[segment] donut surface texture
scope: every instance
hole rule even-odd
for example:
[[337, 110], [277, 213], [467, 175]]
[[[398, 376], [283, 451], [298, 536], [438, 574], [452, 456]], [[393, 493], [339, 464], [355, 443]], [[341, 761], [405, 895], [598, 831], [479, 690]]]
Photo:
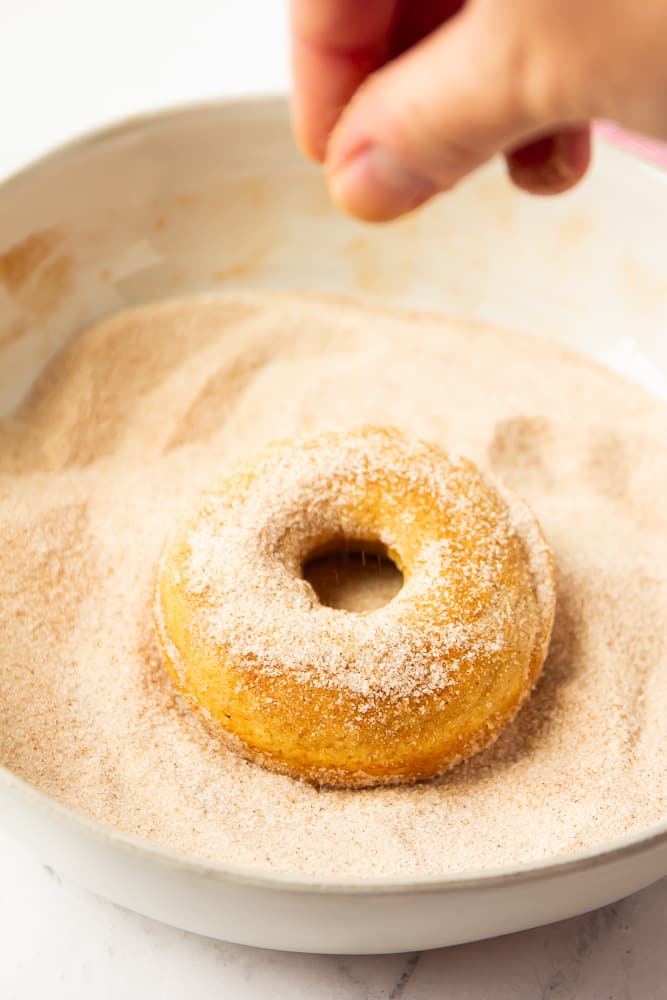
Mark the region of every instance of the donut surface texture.
[[[491, 743], [533, 689], [546, 655], [556, 603], [552, 557], [534, 515], [519, 497], [488, 482], [472, 463], [389, 428], [364, 427], [273, 444], [201, 495], [195, 509], [166, 542], [157, 575], [155, 617], [162, 653], [179, 691], [239, 753], [272, 769], [334, 788], [418, 781], [438, 775]], [[403, 587], [387, 605], [370, 611], [354, 612], [323, 606], [301, 571], [309, 557], [352, 543], [385, 551], [403, 573]]]

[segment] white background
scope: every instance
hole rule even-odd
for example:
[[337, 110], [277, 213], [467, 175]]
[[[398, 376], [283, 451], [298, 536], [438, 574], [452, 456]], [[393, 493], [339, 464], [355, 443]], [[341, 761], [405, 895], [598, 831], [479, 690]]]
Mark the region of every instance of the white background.
[[[0, 1000], [117, 1000], [174, 1000], [216, 997], [327, 1000], [536, 1000], [658, 1000], [667, 996], [667, 880], [615, 906], [574, 920], [497, 940], [414, 956], [343, 958], [274, 954], [197, 938], [126, 912], [62, 881], [0, 832]], [[119, 0], [106, 4], [89, 0], [0, 0], [0, 177], [60, 142], [83, 130], [143, 109], [215, 95], [286, 90], [288, 83], [287, 35], [283, 0]]]

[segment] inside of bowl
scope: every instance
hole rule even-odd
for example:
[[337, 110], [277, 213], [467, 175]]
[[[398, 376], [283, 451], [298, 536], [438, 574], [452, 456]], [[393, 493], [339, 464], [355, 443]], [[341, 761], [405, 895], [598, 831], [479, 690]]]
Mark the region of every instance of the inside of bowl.
[[67, 147], [0, 187], [0, 412], [11, 410], [47, 361], [71, 335], [92, 321], [128, 305], [205, 290], [264, 289], [307, 289], [356, 296], [488, 320], [556, 338], [643, 379], [656, 392], [665, 392], [667, 368], [667, 268], [663, 237], [667, 229], [667, 180], [661, 173], [602, 143], [591, 177], [574, 192], [556, 199], [537, 199], [515, 192], [498, 166], [490, 167], [428, 209], [398, 224], [371, 228], [345, 219], [329, 202], [320, 172], [297, 153], [290, 134], [286, 106], [280, 99], [205, 106], [132, 121]]

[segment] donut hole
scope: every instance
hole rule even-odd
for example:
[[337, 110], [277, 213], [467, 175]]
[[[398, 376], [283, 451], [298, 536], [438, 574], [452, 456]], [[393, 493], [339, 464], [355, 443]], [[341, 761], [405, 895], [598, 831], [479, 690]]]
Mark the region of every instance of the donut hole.
[[372, 611], [389, 603], [401, 589], [404, 581], [402, 573], [390, 557], [383, 543], [344, 538], [334, 540], [310, 553], [302, 566], [302, 577], [311, 585], [321, 604], [335, 609], [356, 612]]

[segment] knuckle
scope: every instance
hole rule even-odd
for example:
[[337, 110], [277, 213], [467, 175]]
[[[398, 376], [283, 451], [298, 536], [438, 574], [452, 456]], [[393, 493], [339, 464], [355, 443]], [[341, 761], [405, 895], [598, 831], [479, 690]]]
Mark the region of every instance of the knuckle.
[[498, 103], [497, 114], [505, 120], [515, 122], [518, 129], [530, 129], [538, 127], [560, 115], [565, 96], [562, 86], [561, 73], [557, 71], [551, 58], [540, 53], [535, 45], [528, 45], [522, 40], [517, 40], [502, 51], [492, 76], [498, 83], [497, 99]]
[[443, 188], [447, 187], [460, 175], [485, 158], [483, 151], [474, 143], [474, 136], [458, 128], [449, 127], [450, 121], [441, 114], [441, 100], [427, 100], [418, 95], [410, 95], [389, 111], [390, 139], [393, 150], [401, 156], [404, 161], [425, 174]]

